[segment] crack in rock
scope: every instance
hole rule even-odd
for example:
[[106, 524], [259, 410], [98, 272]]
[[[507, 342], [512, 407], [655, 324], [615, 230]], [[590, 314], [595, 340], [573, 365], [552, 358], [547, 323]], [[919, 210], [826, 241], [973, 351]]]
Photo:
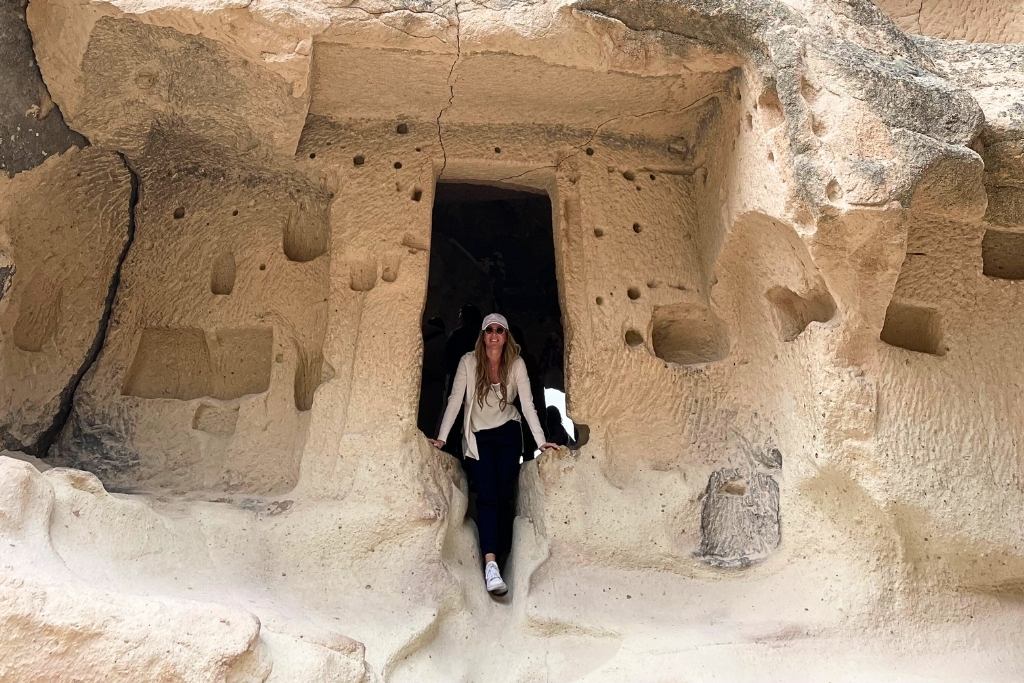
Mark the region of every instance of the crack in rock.
[[94, 339], [80, 366], [60, 394], [60, 405], [50, 427], [44, 431], [33, 446], [25, 448], [25, 452], [38, 457], [45, 457], [50, 448], [67, 423], [74, 405], [74, 399], [82, 380], [97, 359], [106, 339], [116, 295], [120, 285], [122, 268], [135, 238], [137, 205], [141, 194], [141, 187], [139, 177], [123, 153], [117, 152], [130, 176], [130, 189], [128, 213], [128, 234], [117, 260], [104, 302], [103, 310]]
[[447, 156], [443, 140], [442, 125], [441, 120], [443, 116], [451, 107], [455, 96], [453, 78], [454, 72], [461, 56], [461, 19], [459, 13], [458, 0], [454, 0], [454, 4], [456, 25], [456, 56], [452, 63], [447, 80], [450, 93], [448, 102], [440, 111], [436, 119], [438, 134], [438, 138], [442, 153], [443, 158], [441, 170], [438, 175], [439, 180], [443, 176], [447, 163]]

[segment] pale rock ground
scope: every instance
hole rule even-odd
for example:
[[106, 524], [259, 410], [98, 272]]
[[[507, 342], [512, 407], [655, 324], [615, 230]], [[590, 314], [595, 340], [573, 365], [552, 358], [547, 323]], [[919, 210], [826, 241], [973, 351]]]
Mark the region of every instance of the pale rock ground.
[[[945, 40], [1017, 41], [1019, 14], [997, 3], [882, 3], [898, 26], [867, 0], [707, 2], [302, 2], [210, 0], [31, 0], [26, 15], [43, 80], [68, 125], [90, 141], [0, 180], [0, 425], [8, 451], [0, 464], [0, 680], [681, 681], [1017, 681], [1024, 677], [1024, 399], [1024, 352], [1016, 337], [1024, 318], [1024, 47]], [[546, 454], [524, 468], [508, 599], [495, 601], [483, 593], [463, 478], [451, 458], [431, 449], [415, 427], [434, 184], [456, 179], [547, 193], [551, 199], [571, 416], [592, 431], [584, 449]]]

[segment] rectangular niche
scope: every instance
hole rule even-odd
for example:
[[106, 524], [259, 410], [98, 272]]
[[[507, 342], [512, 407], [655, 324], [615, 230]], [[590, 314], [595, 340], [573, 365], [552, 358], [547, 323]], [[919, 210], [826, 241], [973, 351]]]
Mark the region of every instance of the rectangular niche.
[[211, 350], [211, 360], [213, 365], [211, 395], [215, 398], [226, 400], [249, 394], [263, 393], [269, 387], [273, 345], [273, 331], [270, 327], [250, 328], [216, 330], [209, 338]]
[[249, 328], [218, 330], [210, 335], [200, 328], [148, 328], [143, 331], [122, 390], [122, 394], [144, 398], [164, 398], [184, 400], [207, 397], [225, 400], [266, 391], [269, 387], [273, 336], [271, 328]]
[[654, 307], [652, 319], [652, 344], [655, 355], [665, 361], [684, 365], [706, 363], [724, 359], [730, 351], [730, 340], [726, 326], [707, 305], [700, 303], [685, 302], [677, 304]]
[[985, 233], [982, 243], [983, 271], [984, 275], [995, 278], [1014, 280], [1024, 280], [1024, 232], [1016, 232], [1004, 230], [989, 229]]
[[907, 303], [892, 301], [888, 307], [880, 337], [883, 342], [907, 350], [937, 355], [944, 355], [946, 349], [942, 346], [942, 334], [941, 317], [937, 311], [930, 308]]

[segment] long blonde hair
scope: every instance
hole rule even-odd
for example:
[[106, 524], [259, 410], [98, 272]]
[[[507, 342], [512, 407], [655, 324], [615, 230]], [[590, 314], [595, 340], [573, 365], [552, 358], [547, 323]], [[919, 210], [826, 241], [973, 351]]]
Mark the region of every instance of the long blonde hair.
[[[508, 405], [507, 393], [508, 379], [513, 364], [520, 356], [520, 347], [514, 339], [510, 330], [506, 329], [506, 338], [498, 368], [500, 386], [499, 407], [503, 410]], [[484, 400], [490, 388], [490, 384], [488, 376], [488, 361], [484, 341], [484, 332], [481, 331], [475, 344], [474, 353], [477, 366], [475, 396], [478, 404], [482, 409]]]

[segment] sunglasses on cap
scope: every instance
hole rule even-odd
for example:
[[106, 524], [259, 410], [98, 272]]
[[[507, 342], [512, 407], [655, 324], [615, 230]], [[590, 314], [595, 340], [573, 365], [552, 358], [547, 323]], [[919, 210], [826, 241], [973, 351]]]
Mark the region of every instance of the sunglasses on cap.
[[506, 332], [505, 328], [500, 326], [492, 325], [484, 329], [483, 332], [489, 334], [496, 334], [500, 335]]

